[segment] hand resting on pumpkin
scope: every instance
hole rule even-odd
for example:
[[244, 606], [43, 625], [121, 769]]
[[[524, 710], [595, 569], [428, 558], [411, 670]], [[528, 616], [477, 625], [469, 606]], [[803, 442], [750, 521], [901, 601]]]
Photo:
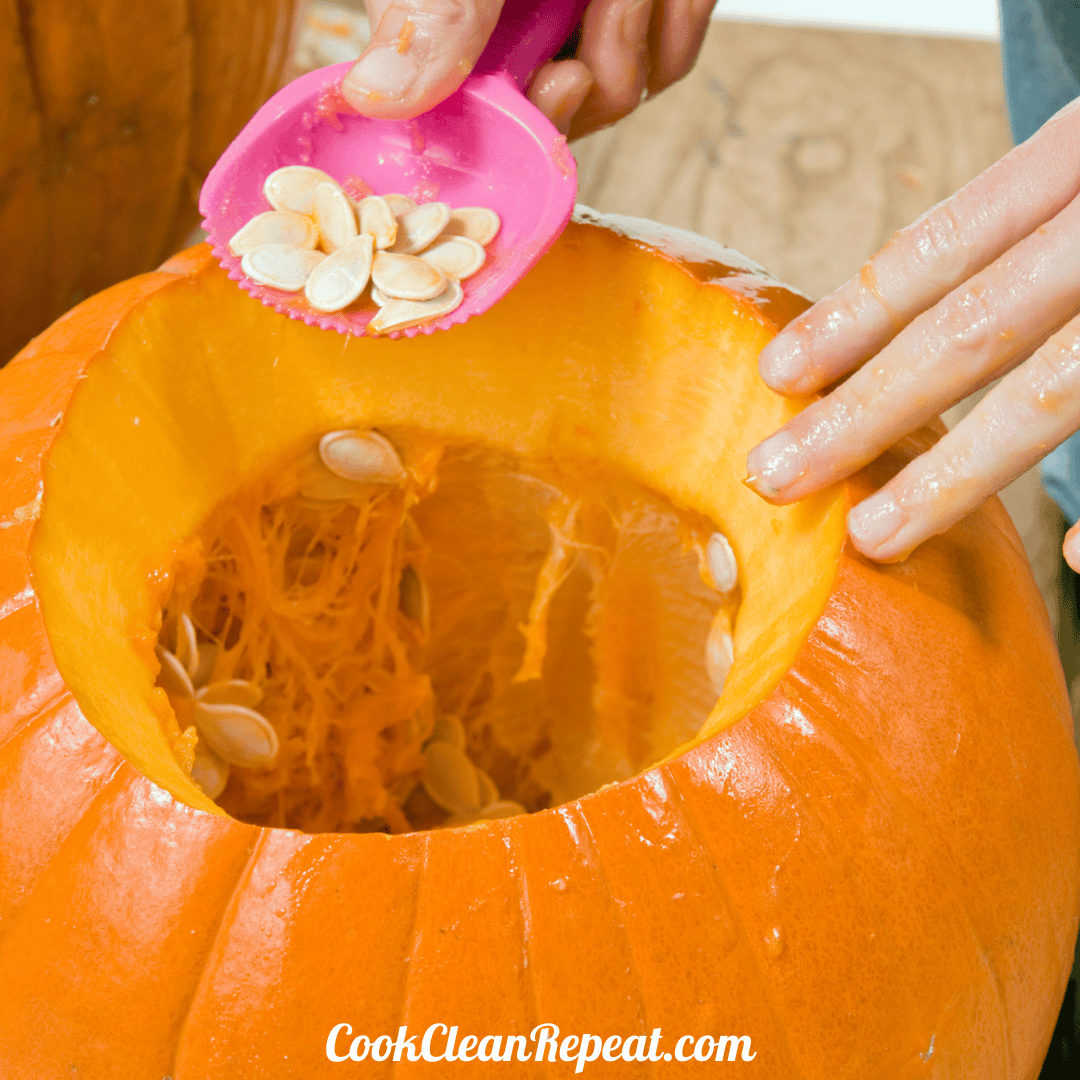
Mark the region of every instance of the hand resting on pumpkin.
[[[760, 355], [759, 370], [770, 387], [789, 395], [811, 394], [851, 376], [748, 453], [747, 483], [772, 503], [791, 503], [853, 473], [907, 433], [994, 379], [1005, 376], [949, 434], [848, 514], [848, 534], [862, 554], [882, 562], [902, 558], [927, 537], [942, 532], [1045, 455], [1080, 427], [1080, 98], [980, 176], [897, 235], [854, 278], [790, 324]], [[1069, 565], [1080, 572], [1080, 523], [1065, 536], [1064, 553]]]
[[[528, 97], [562, 133], [577, 137], [613, 122], [632, 111], [647, 94], [655, 94], [682, 78], [692, 68], [707, 28], [714, 0], [592, 0], [584, 17], [580, 44], [574, 58], [547, 63], [533, 78]], [[504, 0], [368, 0], [367, 7], [373, 32], [370, 44], [343, 82], [342, 93], [358, 111], [374, 118], [409, 119], [435, 106], [458, 88], [483, 51], [501, 10]]]

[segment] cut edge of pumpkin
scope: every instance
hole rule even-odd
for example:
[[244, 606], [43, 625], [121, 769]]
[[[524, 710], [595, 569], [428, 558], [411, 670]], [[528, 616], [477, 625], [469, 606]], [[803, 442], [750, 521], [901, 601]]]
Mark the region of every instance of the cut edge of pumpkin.
[[[679, 262], [594, 225], [570, 225], [563, 238], [513, 294], [484, 318], [435, 336], [390, 343], [343, 339], [288, 320], [254, 303], [206, 259], [182, 255], [167, 266], [177, 277], [150, 296], [134, 300], [103, 349], [86, 366], [47, 462], [41, 519], [32, 543], [34, 579], [58, 667], [88, 719], [148, 778], [187, 805], [222, 814], [179, 769], [160, 727], [169, 706], [153, 683], [162, 576], [180, 545], [224, 496], [288, 449], [325, 430], [404, 424], [510, 451], [602, 461], [682, 506], [705, 514], [732, 538], [745, 592], [735, 634], [736, 661], [723, 696], [698, 736], [669, 755], [668, 761], [739, 720], [770, 693], [791, 665], [831, 592], [841, 557], [847, 499], [840, 487], [790, 507], [770, 507], [741, 485], [746, 450], [802, 407], [771, 392], [757, 378], [755, 357], [774, 331], [748, 297], [718, 284], [700, 284]], [[583, 299], [578, 280], [604, 283]]]

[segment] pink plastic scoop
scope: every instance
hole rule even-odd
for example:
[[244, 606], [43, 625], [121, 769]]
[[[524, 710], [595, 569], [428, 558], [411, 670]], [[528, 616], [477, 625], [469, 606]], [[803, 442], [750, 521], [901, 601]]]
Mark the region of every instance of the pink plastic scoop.
[[448, 316], [388, 336], [446, 329], [490, 308], [516, 284], [558, 237], [571, 215], [576, 193], [576, 165], [564, 138], [522, 92], [537, 69], [553, 55], [577, 25], [586, 5], [585, 0], [508, 0], [486, 49], [459, 90], [437, 107], [410, 121], [375, 120], [358, 115], [342, 98], [338, 85], [352, 65], [346, 62], [311, 72], [286, 85], [257, 112], [211, 170], [202, 188], [199, 206], [215, 257], [241, 287], [266, 304], [295, 319], [350, 335], [362, 335], [377, 309], [364, 299], [332, 315], [317, 311], [298, 293], [288, 293], [253, 282], [240, 270], [240, 259], [227, 247], [229, 239], [256, 214], [271, 209], [262, 191], [265, 178], [282, 165], [313, 165], [331, 176], [353, 197], [397, 192], [421, 202], [441, 201], [456, 207], [486, 206], [501, 217], [501, 230], [487, 248], [485, 266], [463, 283], [464, 302]]

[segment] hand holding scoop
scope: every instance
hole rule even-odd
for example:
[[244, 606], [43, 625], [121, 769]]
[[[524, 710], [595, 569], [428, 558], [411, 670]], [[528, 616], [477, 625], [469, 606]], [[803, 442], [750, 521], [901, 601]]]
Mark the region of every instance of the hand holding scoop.
[[452, 207], [488, 207], [498, 214], [502, 227], [488, 246], [484, 266], [464, 283], [464, 301], [448, 315], [401, 331], [407, 335], [448, 328], [490, 308], [516, 284], [550, 246], [568, 222], [576, 196], [576, 166], [564, 138], [522, 92], [535, 72], [553, 55], [577, 25], [586, 5], [585, 0], [508, 0], [483, 54], [461, 88], [435, 108], [409, 121], [376, 120], [358, 114], [340, 96], [340, 81], [353, 65], [345, 63], [311, 72], [284, 87], [257, 112], [213, 167], [202, 188], [199, 206], [215, 257], [241, 287], [267, 305], [304, 322], [351, 335], [363, 335], [376, 312], [375, 306], [356, 304], [338, 312], [320, 312], [300, 294], [257, 284], [241, 270], [241, 257], [229, 249], [229, 240], [253, 217], [271, 208], [262, 189], [268, 175], [285, 165], [308, 165], [323, 170], [356, 199], [371, 193], [408, 195], [418, 203], [443, 202]]

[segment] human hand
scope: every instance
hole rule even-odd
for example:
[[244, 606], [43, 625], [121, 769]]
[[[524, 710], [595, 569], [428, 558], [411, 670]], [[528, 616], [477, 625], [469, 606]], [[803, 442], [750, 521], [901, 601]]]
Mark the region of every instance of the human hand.
[[[807, 395], [851, 376], [749, 452], [747, 484], [771, 502], [789, 504], [855, 472], [907, 433], [994, 379], [1006, 376], [951, 432], [848, 514], [848, 532], [857, 549], [879, 562], [901, 559], [927, 537], [944, 531], [1080, 429], [1080, 98], [1047, 122], [1033, 137], [895, 237], [854, 278], [794, 321], [763, 350], [758, 365], [765, 383], [787, 395]], [[1080, 572], [1080, 523], [1065, 536], [1064, 553], [1069, 565]]]
[[[575, 138], [613, 122], [635, 109], [646, 93], [655, 94], [683, 77], [692, 68], [707, 28], [714, 0], [592, 0], [584, 17], [580, 44], [575, 58], [548, 63], [536, 73], [527, 95], [561, 132]], [[366, 116], [391, 119], [409, 119], [432, 108], [456, 90], [475, 65], [498, 19], [504, 0], [368, 0], [367, 7], [373, 34], [369, 46], [342, 83], [342, 92], [349, 103]]]

